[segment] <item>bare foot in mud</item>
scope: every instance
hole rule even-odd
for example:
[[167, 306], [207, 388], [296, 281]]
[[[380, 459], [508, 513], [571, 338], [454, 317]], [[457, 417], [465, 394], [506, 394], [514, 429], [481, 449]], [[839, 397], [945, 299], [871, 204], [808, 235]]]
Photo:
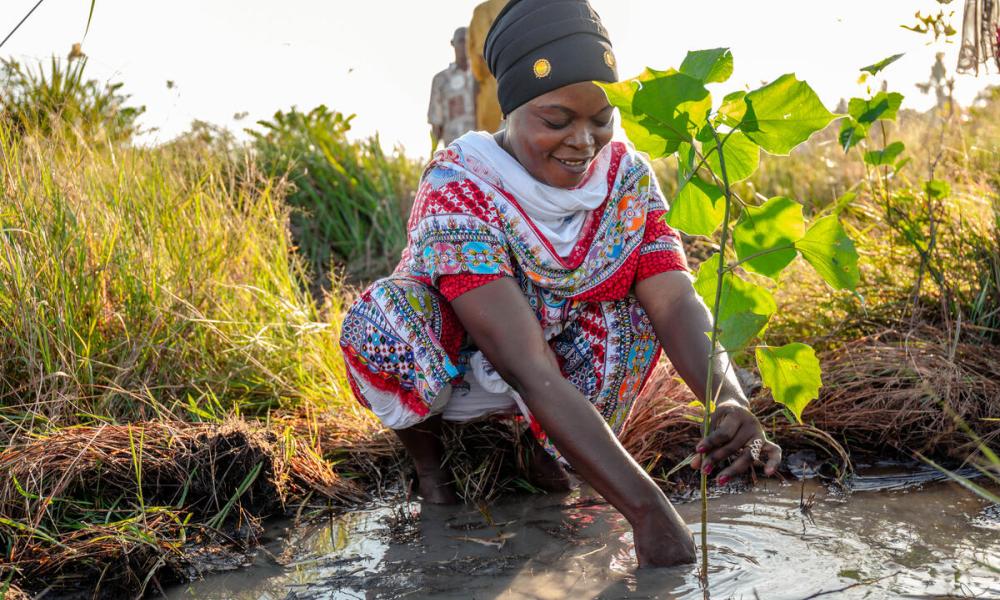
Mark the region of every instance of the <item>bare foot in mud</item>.
[[426, 502], [434, 504], [447, 505], [459, 504], [459, 500], [452, 486], [451, 479], [443, 469], [438, 469], [417, 473], [419, 494]]
[[529, 482], [536, 487], [548, 492], [567, 492], [573, 489], [572, 479], [562, 465], [546, 451], [533, 437], [527, 441], [531, 453], [527, 466]]

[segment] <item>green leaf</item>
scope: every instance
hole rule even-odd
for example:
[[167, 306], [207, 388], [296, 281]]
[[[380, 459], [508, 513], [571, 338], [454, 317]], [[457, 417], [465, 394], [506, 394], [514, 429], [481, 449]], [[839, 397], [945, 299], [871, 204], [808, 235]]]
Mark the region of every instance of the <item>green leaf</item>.
[[96, 0], [91, 0], [90, 5], [87, 21], [83, 38], [84, 39], [87, 37], [92, 20], [94, 9], [96, 4]]
[[[726, 333], [719, 341], [728, 352], [735, 352], [743, 348], [762, 331], [771, 315], [778, 309], [771, 293], [764, 288], [746, 281], [728, 271], [724, 276], [718, 318], [719, 326]], [[717, 276], [720, 258], [718, 253], [701, 263], [693, 286], [709, 307], [714, 305], [718, 281]]]
[[719, 342], [729, 353], [734, 353], [746, 347], [768, 323], [770, 316], [749, 312], [741, 312], [730, 315], [725, 318], [720, 317], [719, 328]]
[[605, 91], [611, 104], [619, 108], [623, 127], [632, 143], [639, 149], [646, 152], [653, 158], [668, 156], [677, 150], [680, 143], [690, 141], [695, 133], [702, 127], [711, 108], [711, 96], [700, 80], [674, 70], [658, 71], [647, 68], [639, 77], [616, 83], [598, 83]]
[[794, 74], [786, 74], [769, 84], [747, 94], [744, 98], [747, 110], [740, 128], [751, 139], [771, 154], [786, 155], [796, 146], [805, 141], [814, 133], [824, 128], [835, 118], [834, 114], [827, 110], [813, 90], [807, 83], [797, 80]]
[[681, 142], [690, 142], [695, 134], [703, 127], [712, 108], [711, 96], [701, 81], [684, 74], [671, 70], [643, 83], [641, 89], [634, 94], [633, 107], [641, 126], [666, 140], [669, 154], [676, 150]]
[[849, 101], [848, 112], [858, 123], [869, 125], [878, 120], [888, 120], [895, 121], [900, 107], [904, 98], [902, 94], [895, 92], [880, 92], [870, 99], [853, 98]]
[[[722, 146], [724, 153], [727, 174], [729, 181], [733, 183], [747, 179], [757, 170], [760, 160], [760, 148], [743, 133], [735, 130], [726, 137], [720, 136], [724, 141]], [[721, 166], [716, 144], [713, 137], [710, 142], [703, 144], [702, 150], [707, 155], [706, 164], [721, 178]]]
[[746, 92], [740, 90], [726, 95], [723, 100], [716, 117], [716, 125], [720, 124], [724, 124], [732, 128], [738, 127], [745, 115], [747, 107], [745, 100]]
[[[750, 206], [746, 207], [743, 215], [733, 232], [734, 245], [737, 255], [746, 269], [774, 279], [797, 255], [795, 242], [801, 239], [806, 231], [800, 203], [784, 197], [775, 197], [756, 207]], [[767, 251], [771, 252], [747, 260], [748, 257]]]
[[889, 144], [885, 149], [865, 152], [864, 157], [864, 162], [872, 166], [890, 166], [894, 164], [897, 157], [906, 149], [902, 142], [897, 141]]
[[867, 126], [860, 124], [850, 117], [846, 117], [841, 122], [841, 127], [838, 136], [838, 141], [845, 152], [850, 150], [867, 136], [868, 130]]
[[858, 194], [852, 191], [847, 191], [838, 198], [834, 204], [830, 207], [828, 211], [822, 211], [825, 212], [829, 212], [834, 215], [838, 215], [852, 203], [857, 198]]
[[929, 198], [934, 199], [938, 199], [946, 197], [950, 195], [951, 191], [950, 185], [946, 181], [936, 180], [925, 181], [924, 189]]
[[828, 284], [837, 289], [855, 289], [860, 279], [860, 275], [857, 267], [858, 255], [853, 242], [845, 233], [835, 214], [816, 220], [808, 230], [804, 238], [796, 242], [795, 246]]
[[705, 83], [722, 82], [727, 81], [733, 71], [733, 56], [728, 48], [718, 48], [706, 50], [689, 51], [680, 67], [680, 72], [691, 76]]
[[756, 349], [757, 364], [763, 383], [771, 392], [775, 400], [789, 409], [800, 423], [802, 412], [811, 401], [817, 398], [822, 382], [820, 364], [812, 348], [802, 343], [792, 343], [779, 347], [762, 346]]
[[680, 191], [676, 199], [671, 204], [667, 217], [667, 222], [670, 226], [680, 230], [690, 235], [711, 236], [720, 225], [724, 216], [724, 194], [717, 186], [704, 182], [695, 175]]
[[657, 76], [660, 72], [648, 68], [636, 78], [615, 83], [594, 82], [604, 90], [611, 104], [619, 109], [622, 125], [629, 139], [638, 150], [648, 153], [652, 158], [665, 157], [675, 150], [668, 150], [668, 142], [651, 132], [639, 123], [639, 117], [633, 113], [633, 100], [635, 93], [644, 81], [648, 81]]
[[875, 63], [862, 68], [859, 70], [875, 75], [885, 68], [889, 65], [895, 62], [905, 54], [900, 54], [893, 55]]

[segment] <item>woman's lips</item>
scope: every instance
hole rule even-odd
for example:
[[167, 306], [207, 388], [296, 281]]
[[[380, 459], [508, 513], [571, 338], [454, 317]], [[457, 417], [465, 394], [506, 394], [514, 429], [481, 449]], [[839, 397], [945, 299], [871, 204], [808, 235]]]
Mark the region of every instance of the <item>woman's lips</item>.
[[578, 159], [562, 158], [553, 156], [552, 158], [565, 169], [575, 174], [585, 173], [593, 157], [590, 157]]

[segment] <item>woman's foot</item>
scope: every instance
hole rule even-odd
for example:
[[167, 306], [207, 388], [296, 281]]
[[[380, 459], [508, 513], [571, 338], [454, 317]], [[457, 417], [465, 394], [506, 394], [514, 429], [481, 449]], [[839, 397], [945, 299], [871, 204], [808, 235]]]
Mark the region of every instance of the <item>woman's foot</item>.
[[451, 478], [447, 470], [442, 467], [444, 451], [441, 439], [441, 416], [436, 415], [408, 428], [395, 430], [396, 434], [414, 462], [418, 479], [418, 492], [425, 501], [436, 504], [457, 504], [458, 499], [451, 485]]
[[458, 504], [459, 500], [453, 488], [450, 478], [444, 470], [439, 468], [417, 473], [418, 481], [418, 493], [427, 503], [446, 505]]
[[526, 436], [530, 454], [528, 458], [527, 473], [529, 483], [540, 489], [549, 492], [567, 492], [573, 489], [572, 479], [562, 465], [546, 451], [531, 435]]

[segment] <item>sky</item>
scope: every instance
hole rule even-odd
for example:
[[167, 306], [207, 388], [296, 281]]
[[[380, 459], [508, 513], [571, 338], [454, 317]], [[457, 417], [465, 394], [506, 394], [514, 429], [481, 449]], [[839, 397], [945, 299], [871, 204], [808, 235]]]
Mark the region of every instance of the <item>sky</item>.
[[[1, 49], [0, 56], [26, 62], [67, 54], [73, 43], [82, 41], [90, 77], [103, 81], [120, 81], [135, 103], [145, 105], [146, 143], [166, 141], [187, 129], [196, 118], [239, 131], [294, 105], [305, 111], [319, 104], [356, 116], [352, 135], [367, 136], [377, 132], [385, 145], [402, 145], [410, 156], [427, 156], [430, 144], [426, 113], [431, 78], [454, 59], [449, 41], [455, 28], [466, 24], [478, 0], [215, 0], [156, 2], [148, 0], [96, 0], [91, 27], [84, 39], [90, 0], [46, 0]], [[637, 74], [646, 66], [661, 69], [679, 65], [688, 50], [729, 46], [735, 57], [735, 75], [713, 93], [752, 88], [790, 71], [810, 83], [831, 110], [840, 98], [865, 93], [865, 86], [857, 82], [860, 68], [898, 52], [906, 55], [884, 72], [891, 89], [905, 93], [904, 107], [927, 109], [935, 100], [918, 92], [913, 84], [927, 80], [936, 52], [945, 52], [948, 69], [955, 66], [958, 44], [930, 43], [933, 38], [904, 30], [899, 25], [913, 23], [916, 10], [936, 13], [942, 6], [935, 0], [755, 0], [702, 0], [694, 3], [669, 0], [590, 0], [609, 30], [622, 78]], [[957, 76], [956, 93], [959, 102], [968, 105], [985, 85], [1000, 85], [1000, 75]], [[0, 35], [5, 35], [38, 0], [0, 0]], [[953, 0], [955, 24], [960, 29], [962, 1]]]

